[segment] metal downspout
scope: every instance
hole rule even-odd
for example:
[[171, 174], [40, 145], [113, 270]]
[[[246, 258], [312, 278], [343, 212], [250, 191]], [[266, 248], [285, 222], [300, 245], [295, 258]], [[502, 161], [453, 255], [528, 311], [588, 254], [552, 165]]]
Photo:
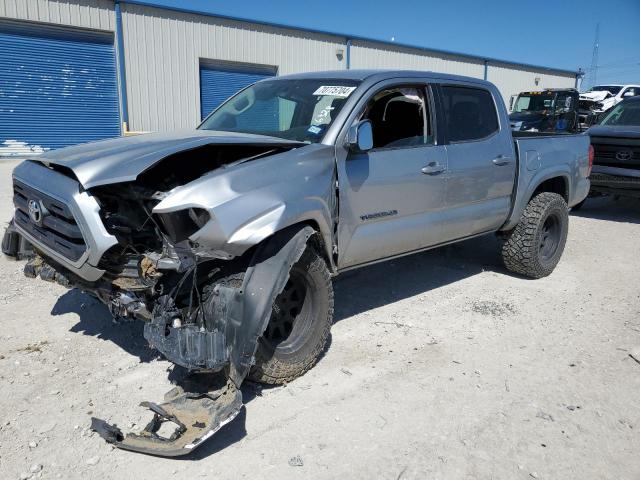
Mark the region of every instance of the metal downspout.
[[485, 60], [484, 63], [484, 80], [487, 80], [488, 78], [488, 60]]
[[346, 69], [349, 70], [351, 66], [351, 49], [352, 41], [349, 37], [346, 42]]
[[128, 125], [128, 105], [126, 83], [125, 60], [121, 5], [119, 0], [115, 0], [115, 20], [116, 50], [118, 77], [118, 81], [120, 93], [120, 102], [122, 122], [122, 133], [124, 134], [129, 130]]
[[580, 85], [582, 77], [585, 75], [584, 71], [580, 68], [576, 74], [575, 79], [575, 88], [578, 89]]

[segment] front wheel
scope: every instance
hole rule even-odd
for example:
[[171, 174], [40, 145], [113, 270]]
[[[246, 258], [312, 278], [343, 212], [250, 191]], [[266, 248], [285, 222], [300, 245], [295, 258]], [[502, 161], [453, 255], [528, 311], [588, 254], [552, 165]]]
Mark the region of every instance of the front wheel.
[[566, 242], [568, 231], [568, 207], [562, 196], [549, 192], [543, 192], [532, 198], [525, 209], [519, 222], [513, 230], [508, 233], [502, 249], [502, 256], [506, 268], [511, 271], [535, 279], [545, 277], [552, 273], [561, 258]]
[[259, 340], [255, 358], [256, 362], [249, 374], [248, 378], [254, 381], [274, 385], [284, 384], [302, 375], [316, 363], [324, 351], [333, 319], [333, 291], [330, 273], [324, 260], [313, 247], [308, 246], [300, 259], [291, 269], [289, 279], [283, 290], [274, 301], [270, 321], [263, 335]]

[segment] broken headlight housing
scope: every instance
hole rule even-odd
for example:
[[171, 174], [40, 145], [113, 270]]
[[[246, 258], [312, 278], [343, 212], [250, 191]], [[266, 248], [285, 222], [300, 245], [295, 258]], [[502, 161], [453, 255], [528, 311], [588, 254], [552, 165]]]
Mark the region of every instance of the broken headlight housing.
[[172, 242], [177, 243], [187, 239], [192, 235], [203, 227], [211, 218], [207, 210], [199, 208], [190, 208], [188, 209], [165, 213], [155, 214], [158, 219], [161, 226]]

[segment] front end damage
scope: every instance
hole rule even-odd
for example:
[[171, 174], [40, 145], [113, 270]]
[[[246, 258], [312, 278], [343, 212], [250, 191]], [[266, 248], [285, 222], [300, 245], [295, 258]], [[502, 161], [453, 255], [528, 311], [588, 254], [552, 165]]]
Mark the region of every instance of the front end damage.
[[[251, 235], [247, 234], [247, 222], [227, 233], [220, 222], [211, 221], [214, 215], [224, 216], [224, 208], [214, 211], [203, 197], [205, 189], [217, 184], [215, 178], [204, 179], [211, 172], [252, 159], [292, 151], [292, 146], [244, 146], [236, 148], [225, 144], [225, 155], [213, 155], [210, 148], [205, 152], [190, 152], [191, 156], [217, 160], [206, 165], [192, 163], [176, 170], [176, 158], [164, 159], [132, 181], [95, 186], [86, 190], [64, 166], [27, 161], [14, 171], [14, 199], [16, 214], [7, 235], [15, 236], [2, 244], [5, 253], [18, 257], [20, 253], [3, 245], [16, 244], [15, 235], [27, 241], [34, 251], [25, 267], [25, 275], [81, 289], [95, 296], [108, 306], [114, 317], [144, 320], [144, 338], [170, 361], [189, 370], [188, 380], [165, 395], [164, 404], [143, 403], [155, 416], [140, 434], [125, 434], [117, 427], [96, 418], [91, 425], [105, 440], [119, 448], [162, 456], [181, 456], [191, 452], [237, 415], [243, 406], [240, 386], [252, 367], [258, 343], [269, 322], [274, 301], [284, 288], [291, 268], [301, 257], [316, 229], [302, 223], [280, 229], [278, 223], [287, 221], [277, 207], [285, 202], [275, 196], [273, 206], [264, 201], [259, 207], [268, 213], [259, 216], [249, 211]], [[174, 208], [180, 194], [190, 197], [182, 208]], [[174, 428], [169, 435], [160, 432], [164, 424], [173, 424]], [[274, 211], [280, 212], [275, 222], [270, 222]]]
[[592, 99], [580, 97], [578, 108], [578, 122], [581, 130], [585, 130], [597, 123], [599, 117], [602, 113], [602, 103]]
[[[176, 387], [164, 395], [165, 402], [159, 405], [149, 402], [144, 402], [140, 405], [153, 411], [154, 416], [147, 426], [138, 434], [125, 434], [116, 426], [94, 417], [90, 427], [109, 443], [121, 449], [154, 455], [169, 457], [182, 456], [194, 450], [237, 416], [242, 406], [242, 396], [237, 386], [229, 380], [216, 383], [202, 379], [199, 383], [193, 382], [190, 389], [186, 390], [182, 387]], [[173, 425], [173, 432], [165, 437], [160, 434], [160, 429], [166, 424]], [[213, 380], [225, 380], [220, 375]]]
[[579, 94], [578, 117], [579, 125], [582, 130], [585, 130], [598, 122], [604, 113], [606, 112], [615, 105], [615, 98], [610, 92], [606, 91], [593, 91]]
[[[159, 405], [147, 401], [140, 405], [154, 412], [154, 418], [141, 433], [124, 435], [117, 427], [96, 418], [92, 418], [92, 428], [108, 442], [123, 449], [162, 456], [180, 456], [188, 454], [237, 416], [243, 405], [240, 387], [253, 364], [258, 342], [270, 321], [272, 305], [288, 281], [290, 268], [299, 260], [315, 231], [308, 226], [285, 229], [257, 248], [242, 273], [229, 276], [216, 276], [221, 282], [208, 281], [202, 289], [202, 276], [198, 276], [198, 262], [184, 273], [172, 292], [160, 296], [153, 303], [153, 310], [150, 314], [146, 308], [151, 302], [138, 292], [134, 300], [131, 293], [119, 293], [116, 297], [104, 298], [115, 315], [145, 319], [144, 338], [169, 360], [193, 373], [186, 382], [165, 395], [165, 402]], [[29, 260], [25, 268], [25, 275], [59, 283], [66, 286], [74, 285], [60, 267], [54, 268], [42, 257], [38, 255]], [[159, 436], [158, 430], [165, 422], [177, 425], [175, 431], [168, 437]], [[91, 291], [99, 297], [107, 293], [104, 289]], [[207, 268], [207, 275], [219, 273], [217, 268]]]

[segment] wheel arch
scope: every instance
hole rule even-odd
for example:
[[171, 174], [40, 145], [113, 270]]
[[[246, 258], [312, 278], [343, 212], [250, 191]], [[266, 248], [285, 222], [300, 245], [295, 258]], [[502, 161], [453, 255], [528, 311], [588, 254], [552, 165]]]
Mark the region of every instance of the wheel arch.
[[563, 175], [552, 176], [543, 180], [539, 181], [537, 185], [529, 197], [527, 203], [538, 194], [544, 192], [555, 193], [561, 195], [567, 203], [569, 199], [569, 179], [568, 175], [561, 174]]
[[[533, 198], [540, 193], [544, 192], [557, 193], [568, 203], [571, 197], [570, 182], [570, 176], [568, 172], [555, 170], [553, 171], [541, 172], [530, 181], [524, 193], [516, 192], [513, 209], [508, 219], [500, 230], [503, 231], [509, 231], [515, 227], [522, 215], [526, 207]], [[518, 185], [518, 190], [521, 190], [522, 185]]]
[[285, 224], [276, 231], [262, 239], [255, 247], [255, 252], [263, 251], [262, 255], [270, 249], [268, 245], [272, 243], [276, 245], [290, 239], [306, 227], [310, 227], [314, 232], [308, 241], [318, 252], [323, 258], [332, 272], [335, 272], [335, 265], [333, 260], [331, 236], [316, 218], [310, 217], [289, 224]]

